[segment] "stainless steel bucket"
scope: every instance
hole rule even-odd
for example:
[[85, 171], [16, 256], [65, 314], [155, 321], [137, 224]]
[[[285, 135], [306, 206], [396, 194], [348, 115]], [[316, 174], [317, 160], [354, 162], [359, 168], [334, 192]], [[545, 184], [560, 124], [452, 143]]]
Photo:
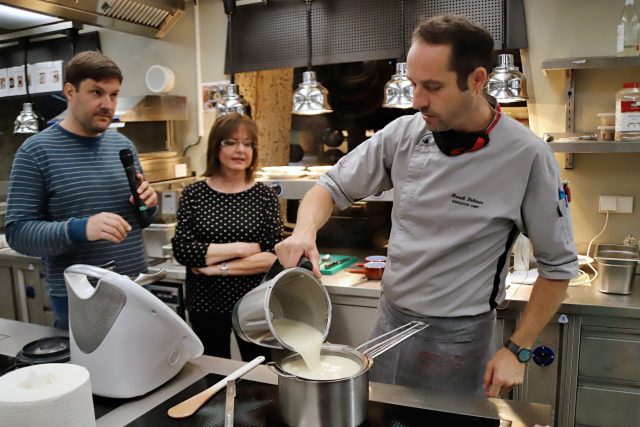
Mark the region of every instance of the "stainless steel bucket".
[[266, 275], [263, 283], [249, 292], [238, 301], [234, 307], [232, 315], [233, 329], [243, 340], [266, 347], [294, 350], [282, 342], [271, 322], [276, 319], [285, 318], [307, 324], [322, 332], [323, 342], [328, 335], [331, 321], [331, 305], [328, 293], [319, 280], [307, 268], [311, 266], [304, 259], [299, 265], [305, 266], [284, 270], [277, 260]]
[[280, 363], [269, 363], [267, 366], [278, 375], [278, 384], [279, 402], [282, 420], [288, 425], [294, 427], [354, 427], [363, 423], [367, 418], [369, 395], [369, 371], [373, 364], [373, 358], [427, 327], [426, 323], [414, 321], [367, 342], [355, 349], [344, 345], [326, 344], [321, 347], [321, 355], [334, 355], [348, 358], [359, 364], [361, 368], [357, 373], [350, 377], [332, 380], [311, 380], [290, 374], [281, 367], [302, 357], [297, 353], [284, 357]]

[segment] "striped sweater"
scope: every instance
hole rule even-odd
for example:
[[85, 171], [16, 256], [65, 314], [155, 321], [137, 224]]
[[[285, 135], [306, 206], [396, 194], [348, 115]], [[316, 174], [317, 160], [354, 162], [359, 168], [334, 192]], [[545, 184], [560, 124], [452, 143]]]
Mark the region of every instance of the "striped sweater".
[[[51, 296], [67, 296], [63, 273], [65, 268], [73, 264], [102, 265], [112, 260], [116, 261], [116, 272], [131, 276], [147, 270], [141, 229], [134, 208], [129, 201], [130, 191], [125, 173], [119, 157], [119, 150], [129, 148], [136, 157], [136, 168], [141, 171], [135, 147], [125, 136], [113, 131], [107, 131], [97, 137], [83, 137], [72, 134], [57, 124], [27, 139], [17, 151], [10, 177], [5, 224], [7, 243], [15, 250], [26, 255], [42, 257], [45, 265], [45, 283]], [[102, 212], [111, 212], [121, 215], [133, 228], [119, 245], [105, 240], [88, 241], [86, 235], [86, 223], [90, 216]]]

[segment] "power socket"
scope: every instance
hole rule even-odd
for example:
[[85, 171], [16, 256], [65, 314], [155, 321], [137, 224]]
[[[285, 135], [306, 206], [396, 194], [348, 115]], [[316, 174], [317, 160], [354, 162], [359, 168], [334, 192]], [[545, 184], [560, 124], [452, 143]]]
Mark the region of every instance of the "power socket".
[[629, 214], [633, 213], [633, 196], [599, 196], [599, 212], [602, 213], [610, 212], [611, 213], [624, 213]]

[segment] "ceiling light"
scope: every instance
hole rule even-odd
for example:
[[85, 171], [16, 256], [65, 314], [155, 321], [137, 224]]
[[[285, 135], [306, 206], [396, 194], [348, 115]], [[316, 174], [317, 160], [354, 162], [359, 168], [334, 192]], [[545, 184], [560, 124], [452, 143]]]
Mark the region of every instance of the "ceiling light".
[[407, 76], [406, 49], [405, 33], [404, 0], [400, 0], [401, 24], [402, 58], [396, 64], [396, 72], [385, 85], [384, 90], [384, 95], [383, 108], [398, 108], [403, 109], [412, 108], [413, 104], [413, 86]]
[[238, 86], [235, 84], [230, 84], [226, 86], [226, 94], [223, 99], [222, 99], [216, 103], [215, 109], [217, 113], [217, 117], [221, 117], [230, 113], [236, 112], [242, 115], [245, 113], [245, 106], [242, 98], [238, 93]]
[[407, 62], [398, 62], [396, 65], [396, 72], [385, 85], [384, 92], [384, 101], [382, 106], [386, 108], [399, 108], [404, 109], [413, 107], [413, 87], [411, 82], [407, 76]]
[[[498, 55], [497, 65], [488, 77], [487, 86], [487, 93], [495, 98], [500, 103], [509, 103], [525, 101], [528, 97], [525, 77], [514, 64], [514, 57], [510, 54], [503, 53]], [[507, 28], [507, 0], [503, 0], [503, 5], [502, 16], [503, 20], [502, 43], [502, 52], [506, 51], [508, 35]]]
[[488, 94], [496, 98], [501, 103], [508, 103], [524, 101], [528, 98], [526, 86], [526, 81], [525, 77], [514, 64], [514, 59], [512, 54], [500, 54], [498, 57], [498, 63], [488, 78], [487, 89]]
[[312, 68], [312, 49], [311, 26], [311, 8], [312, 0], [305, 0], [307, 16], [307, 35], [308, 61], [307, 70], [303, 72], [303, 80], [293, 94], [293, 105], [292, 114], [301, 115], [315, 115], [329, 113], [333, 111], [329, 103], [327, 90], [321, 83], [316, 80], [316, 75]]
[[34, 134], [38, 132], [38, 118], [32, 108], [32, 103], [27, 102], [23, 104], [23, 108], [17, 117], [14, 123], [14, 134]]
[[230, 82], [226, 87], [226, 94], [221, 100], [216, 103], [215, 109], [217, 113], [217, 117], [221, 117], [232, 112], [236, 112], [242, 115], [246, 113], [250, 116], [250, 108], [248, 104], [239, 93], [239, 89], [234, 80], [233, 65], [232, 30], [233, 15], [235, 12], [236, 0], [223, 0], [224, 10], [228, 20], [227, 33], [227, 48], [229, 64], [230, 78]]
[[293, 94], [293, 114], [304, 115], [315, 115], [329, 113], [333, 111], [328, 101], [328, 90], [320, 83], [316, 79], [316, 75], [314, 71], [303, 71], [303, 80]]
[[28, 63], [28, 52], [29, 40], [25, 38], [22, 42], [24, 50], [23, 54], [24, 80], [23, 79], [28, 102], [23, 103], [23, 108], [14, 121], [14, 134], [36, 134], [39, 130], [39, 123], [40, 121], [38, 116], [34, 110], [31, 102], [31, 96], [29, 90], [30, 80], [29, 82]]

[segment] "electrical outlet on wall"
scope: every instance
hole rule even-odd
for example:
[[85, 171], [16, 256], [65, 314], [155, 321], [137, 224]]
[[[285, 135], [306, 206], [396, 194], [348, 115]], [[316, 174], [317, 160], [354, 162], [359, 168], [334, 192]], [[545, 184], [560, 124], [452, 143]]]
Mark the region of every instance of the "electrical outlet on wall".
[[629, 214], [633, 213], [633, 196], [599, 196], [599, 212], [602, 213], [610, 212], [611, 213], [625, 213]]

